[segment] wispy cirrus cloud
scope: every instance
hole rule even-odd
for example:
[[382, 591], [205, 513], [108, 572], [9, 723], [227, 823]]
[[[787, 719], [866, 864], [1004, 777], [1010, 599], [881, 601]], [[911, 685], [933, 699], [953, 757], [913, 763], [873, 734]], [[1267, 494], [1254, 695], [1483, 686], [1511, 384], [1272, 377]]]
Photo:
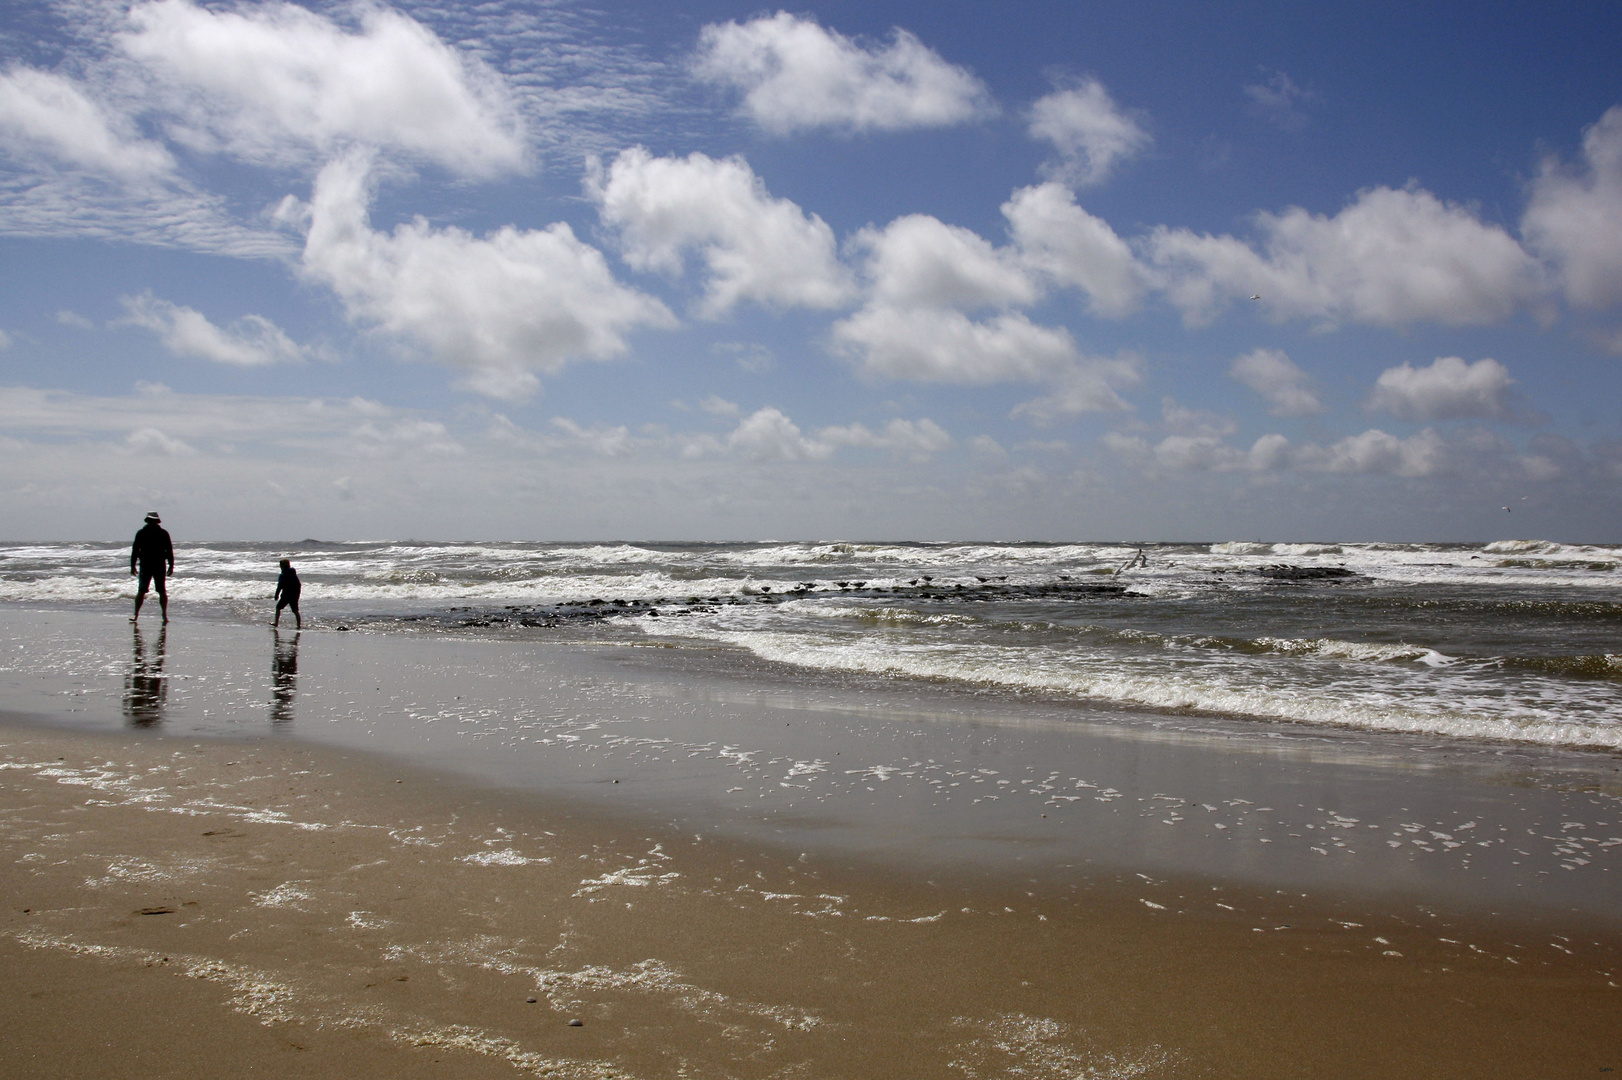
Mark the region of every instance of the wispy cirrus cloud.
[[1323, 412], [1324, 408], [1313, 391], [1311, 378], [1296, 365], [1282, 350], [1259, 348], [1235, 358], [1229, 369], [1229, 374], [1267, 400], [1271, 406], [1269, 413], [1276, 416], [1306, 416]]
[[164, 176], [174, 170], [176, 162], [164, 145], [141, 136], [130, 119], [96, 100], [83, 85], [61, 74], [19, 65], [0, 73], [0, 150], [12, 158], [39, 158], [51, 165], [78, 168], [128, 181], [140, 181]]
[[167, 349], [177, 356], [195, 358], [238, 367], [250, 367], [304, 361], [311, 352], [292, 340], [283, 330], [265, 317], [255, 314], [244, 315], [226, 328], [217, 326], [196, 310], [158, 298], [147, 292], [139, 295], [122, 297], [120, 301], [127, 314], [123, 321], [156, 332]]
[[1245, 85], [1243, 91], [1255, 113], [1282, 129], [1294, 133], [1302, 131], [1309, 122], [1308, 107], [1318, 101], [1315, 93], [1301, 87], [1284, 71], [1275, 69], [1267, 73], [1267, 77], [1259, 82]]

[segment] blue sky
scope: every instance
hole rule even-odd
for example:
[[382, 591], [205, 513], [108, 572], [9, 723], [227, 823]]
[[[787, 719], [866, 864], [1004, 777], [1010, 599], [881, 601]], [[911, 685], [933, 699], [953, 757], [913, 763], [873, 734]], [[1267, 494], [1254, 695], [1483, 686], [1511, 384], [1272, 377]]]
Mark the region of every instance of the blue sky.
[[0, 12], [0, 503], [8, 538], [119, 537], [154, 506], [183, 538], [681, 538], [1618, 539], [1622, 508], [1622, 14], [1612, 5], [841, 4], [782, 10], [723, 3], [236, 4], [62, 0]]

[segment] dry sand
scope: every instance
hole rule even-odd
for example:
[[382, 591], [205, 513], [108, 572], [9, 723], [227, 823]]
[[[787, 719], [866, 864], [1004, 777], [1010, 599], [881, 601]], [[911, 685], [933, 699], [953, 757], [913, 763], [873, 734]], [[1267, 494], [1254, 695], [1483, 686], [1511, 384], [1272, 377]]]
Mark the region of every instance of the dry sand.
[[1217, 881], [1123, 876], [1036, 885], [1006, 879], [903, 881], [877, 867], [838, 865], [665, 832], [602, 813], [310, 745], [71, 733], [11, 723], [0, 734], [0, 1077], [426, 1076], [693, 1077], [1579, 1077], [1622, 1067], [1622, 945], [1616, 926], [1533, 913], [1465, 916], [1359, 899], [1272, 893]]

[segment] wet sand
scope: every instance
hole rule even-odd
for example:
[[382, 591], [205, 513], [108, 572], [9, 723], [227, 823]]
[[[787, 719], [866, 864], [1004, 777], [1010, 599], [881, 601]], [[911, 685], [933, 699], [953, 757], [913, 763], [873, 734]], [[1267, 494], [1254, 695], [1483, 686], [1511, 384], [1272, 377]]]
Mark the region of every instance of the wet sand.
[[514, 637], [395, 630], [271, 635], [267, 627], [181, 617], [164, 632], [149, 624], [132, 632], [121, 611], [0, 608], [0, 709], [41, 713], [63, 727], [215, 738], [262, 735], [381, 755], [458, 774], [474, 782], [709, 837], [721, 836], [790, 855], [884, 866], [909, 877], [1036, 878], [1049, 888], [1114, 874], [1209, 878], [1266, 889], [1338, 895], [1363, 894], [1390, 906], [1519, 910], [1617, 920], [1622, 856], [1622, 760], [1611, 754], [1227, 720], [1196, 713], [1131, 713], [1027, 695], [989, 694], [941, 683], [809, 671], [759, 660], [737, 648], [652, 642], [633, 633], [614, 640], [570, 639], [545, 631]]
[[1612, 881], [1622, 830], [1622, 764], [1611, 756], [1122, 714], [862, 677], [819, 678], [723, 649], [648, 647], [579, 639], [308, 631], [297, 638], [223, 619], [131, 628], [117, 611], [0, 607], [0, 978], [0, 1075], [75, 1076], [1055, 1077], [1587, 1076], [1622, 1067], [1622, 908]]
[[1118, 1077], [1587, 1076], [1620, 1066], [1622, 955], [1614, 926], [1568, 917], [1556, 932], [1542, 915], [1391, 911], [1201, 879], [1100, 875], [1061, 887], [1002, 879], [920, 881], [874, 868], [655, 829], [578, 803], [504, 792], [372, 757], [275, 740], [195, 740], [61, 731], [12, 721], [0, 734], [0, 1016], [0, 1074], [24, 1076], [357, 1076]]

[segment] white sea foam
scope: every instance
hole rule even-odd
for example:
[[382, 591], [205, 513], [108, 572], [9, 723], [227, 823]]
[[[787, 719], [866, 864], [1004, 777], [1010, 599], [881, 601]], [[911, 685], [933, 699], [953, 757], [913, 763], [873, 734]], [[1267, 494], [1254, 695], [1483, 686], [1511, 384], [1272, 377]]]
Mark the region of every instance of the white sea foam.
[[1272, 553], [1282, 557], [1312, 557], [1343, 554], [1343, 549], [1340, 545], [1328, 544], [1295, 544], [1279, 543], [1271, 545]]
[[1457, 658], [1450, 657], [1430, 648], [1405, 644], [1366, 643], [1324, 638], [1314, 639], [1287, 639], [1263, 637], [1256, 640], [1257, 645], [1286, 655], [1307, 656], [1376, 662], [1413, 661], [1436, 667], [1446, 666], [1455, 662]]
[[[1113, 573], [1138, 554], [1136, 545], [888, 544], [804, 543], [737, 545], [576, 545], [516, 544], [345, 544], [291, 552], [311, 603], [539, 603], [597, 598], [640, 599], [756, 595], [804, 581], [823, 591], [837, 590], [837, 582], [863, 581], [870, 589], [897, 587], [928, 573], [938, 586], [1001, 579], [1013, 584], [1052, 583], [1058, 575]], [[1151, 546], [1144, 549], [1151, 565], [1124, 571], [1120, 581], [1162, 593], [1198, 582], [1209, 569], [1246, 569], [1281, 561], [1344, 567], [1379, 581], [1420, 584], [1525, 583], [1622, 588], [1622, 547], [1514, 539], [1482, 545], [1230, 542], [1207, 545]], [[127, 573], [128, 550], [120, 544], [0, 544], [0, 601], [64, 603], [108, 602], [133, 596], [135, 582]], [[271, 545], [180, 545], [173, 586], [177, 599], [260, 604], [272, 590], [280, 549]]]
[[1580, 691], [1568, 691], [1563, 700], [1548, 700], [1559, 689], [1548, 685], [1519, 699], [1506, 699], [1494, 686], [1459, 681], [1436, 687], [1364, 676], [1353, 684], [1270, 678], [1255, 666], [1206, 664], [1175, 666], [1161, 659], [1132, 663], [1108, 654], [1079, 655], [1069, 650], [1020, 649], [990, 645], [953, 646], [896, 641], [862, 636], [837, 638], [773, 631], [736, 632], [690, 624], [671, 630], [732, 643], [767, 659], [806, 667], [955, 682], [1061, 695], [1132, 706], [1364, 728], [1374, 730], [1622, 749], [1622, 726], [1612, 713], [1583, 701]]
[[[1110, 543], [1063, 544], [814, 542], [735, 544], [354, 543], [296, 546], [288, 551], [303, 576], [305, 613], [442, 614], [463, 606], [477, 613], [605, 600], [591, 611], [614, 618], [602, 630], [721, 640], [797, 666], [959, 682], [1153, 709], [1226, 713], [1264, 719], [1615, 747], [1622, 709], [1614, 628], [1622, 612], [1622, 547], [1527, 539], [1478, 544], [1235, 541], [1213, 544], [1145, 545]], [[122, 605], [134, 591], [123, 544], [0, 544], [0, 602]], [[214, 603], [229, 616], [258, 618], [268, 604], [279, 546], [182, 543], [171, 593], [183, 603]], [[1352, 575], [1300, 582], [1256, 573], [1280, 565], [1344, 569]], [[87, 661], [70, 641], [32, 664], [80, 670]], [[1120, 584], [1128, 593], [1102, 598], [1077, 585]], [[128, 666], [128, 653], [99, 665]]]

